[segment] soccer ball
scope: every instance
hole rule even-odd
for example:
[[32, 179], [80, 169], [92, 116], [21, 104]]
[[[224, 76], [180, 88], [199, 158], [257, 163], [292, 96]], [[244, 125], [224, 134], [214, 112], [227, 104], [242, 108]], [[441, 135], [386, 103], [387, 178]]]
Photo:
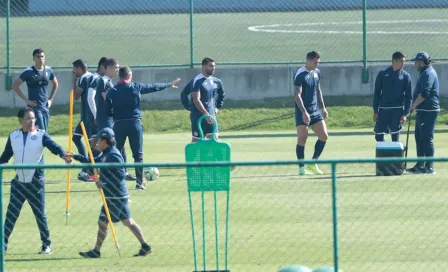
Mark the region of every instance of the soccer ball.
[[146, 180], [150, 181], [154, 181], [158, 179], [159, 177], [159, 172], [158, 168], [154, 167], [147, 167], [149, 168], [145, 168], [144, 173], [144, 177], [145, 175]]

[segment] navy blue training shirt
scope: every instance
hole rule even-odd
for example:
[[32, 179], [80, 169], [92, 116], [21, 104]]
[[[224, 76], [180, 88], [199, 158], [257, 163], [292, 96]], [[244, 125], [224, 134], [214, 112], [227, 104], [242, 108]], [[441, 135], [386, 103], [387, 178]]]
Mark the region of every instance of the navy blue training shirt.
[[[193, 79], [193, 87], [191, 92], [200, 92], [200, 100], [207, 111], [209, 115], [215, 116], [215, 108], [219, 109], [223, 106], [225, 94], [223, 84], [221, 80], [215, 77], [211, 76], [207, 78], [201, 73]], [[202, 115], [203, 113], [198, 110], [194, 103], [191, 103], [191, 114], [198, 114]]]
[[[100, 179], [104, 193], [105, 197], [109, 199], [120, 198], [125, 198], [129, 197], [129, 193], [126, 184], [125, 175], [126, 177], [126, 171], [124, 167], [112, 167], [108, 168], [100, 168]], [[107, 149], [103, 150], [102, 154], [94, 159], [96, 163], [124, 163], [123, 157], [118, 149], [114, 146], [109, 146]], [[76, 154], [73, 158], [78, 161], [84, 163], [90, 163], [90, 159], [80, 154]]]
[[106, 110], [105, 101], [106, 96], [109, 90], [113, 89], [113, 85], [111, 79], [106, 76], [102, 76], [104, 77], [99, 77], [98, 80], [94, 80], [91, 85], [90, 88], [92, 88], [96, 89], [95, 100], [96, 107], [97, 111], [97, 117], [96, 115], [97, 124], [105, 122], [107, 122], [108, 118], [109, 118], [108, 114]]
[[380, 108], [388, 109], [397, 108], [405, 109], [403, 115], [407, 115], [409, 113], [409, 109], [412, 102], [411, 85], [411, 76], [405, 70], [401, 69], [397, 71], [393, 71], [392, 65], [386, 69], [380, 71], [376, 77], [375, 86], [373, 105], [373, 110], [377, 114]]
[[47, 107], [48, 97], [47, 88], [49, 81], [54, 80], [55, 77], [51, 68], [46, 65], [42, 71], [37, 70], [34, 66], [30, 66], [21, 73], [19, 77], [22, 81], [26, 82], [28, 89], [28, 99], [32, 101], [36, 101], [38, 107], [42, 108]]
[[426, 66], [420, 73], [414, 90], [413, 97], [413, 102], [421, 95], [425, 100], [416, 107], [416, 111], [440, 111], [439, 90], [439, 84], [438, 77], [436, 72], [432, 66]]
[[141, 94], [153, 93], [154, 92], [161, 91], [169, 87], [170, 87], [170, 83], [166, 83], [144, 84], [132, 82], [131, 83], [127, 83], [123, 81], [119, 81], [107, 94], [106, 99], [106, 111], [109, 117], [113, 117], [114, 121], [120, 120], [135, 119], [141, 119], [142, 117], [140, 106]]
[[85, 123], [93, 123], [94, 119], [93, 115], [89, 107], [87, 99], [88, 91], [92, 82], [94, 78], [93, 74], [89, 72], [87, 72], [79, 77], [77, 81], [77, 87], [82, 89], [81, 97], [81, 120]]
[[[301, 96], [304, 106], [307, 112], [311, 115], [319, 114], [319, 110], [317, 100], [317, 88], [320, 81], [320, 70], [316, 69], [308, 72], [304, 65], [297, 71], [294, 77], [294, 86], [298, 87], [302, 87], [302, 91]], [[296, 103], [294, 102], [296, 110], [300, 110]]]

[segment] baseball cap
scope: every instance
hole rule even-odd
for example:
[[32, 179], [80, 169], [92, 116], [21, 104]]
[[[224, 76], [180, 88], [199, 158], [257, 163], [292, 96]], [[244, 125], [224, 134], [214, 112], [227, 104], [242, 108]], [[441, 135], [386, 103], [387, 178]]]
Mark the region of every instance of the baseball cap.
[[101, 130], [100, 131], [97, 135], [98, 138], [109, 139], [113, 138], [115, 136], [114, 131], [110, 128], [106, 127]]
[[429, 54], [423, 51], [419, 51], [415, 57], [411, 59], [411, 61], [422, 60], [429, 60], [430, 58]]

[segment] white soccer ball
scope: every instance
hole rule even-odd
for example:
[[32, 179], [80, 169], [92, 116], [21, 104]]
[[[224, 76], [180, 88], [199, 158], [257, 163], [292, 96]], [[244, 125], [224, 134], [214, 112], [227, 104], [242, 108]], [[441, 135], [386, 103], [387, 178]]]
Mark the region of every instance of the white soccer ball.
[[154, 181], [158, 179], [159, 177], [159, 172], [158, 168], [154, 167], [147, 167], [149, 168], [145, 168], [144, 173], [145, 179], [149, 181]]

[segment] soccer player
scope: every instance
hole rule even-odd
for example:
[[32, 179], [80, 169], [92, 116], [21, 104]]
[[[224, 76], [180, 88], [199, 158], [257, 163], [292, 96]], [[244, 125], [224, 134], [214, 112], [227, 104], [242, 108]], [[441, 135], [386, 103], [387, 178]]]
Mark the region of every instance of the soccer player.
[[[12, 87], [19, 97], [29, 106], [33, 108], [36, 119], [36, 127], [44, 131], [48, 131], [49, 119], [50, 114], [49, 110], [52, 104], [58, 88], [58, 82], [51, 68], [45, 65], [45, 57], [43, 49], [35, 49], [32, 54], [33, 55], [34, 65], [25, 69], [14, 83]], [[20, 85], [24, 82], [26, 82], [28, 89], [28, 99], [23, 93], [20, 88]], [[49, 80], [52, 82], [52, 88], [50, 96], [48, 98], [47, 88]]]
[[[320, 57], [319, 53], [312, 51], [307, 54], [306, 59], [306, 64], [297, 71], [294, 77], [295, 95], [295, 114], [297, 133], [296, 157], [300, 160], [304, 159], [304, 153], [309, 127], [314, 131], [318, 138], [315, 144], [313, 159], [318, 159], [324, 149], [328, 136], [325, 120], [329, 115], [325, 107], [320, 82], [320, 72], [317, 68], [320, 61]], [[316, 164], [306, 166], [301, 163], [299, 166], [299, 175], [303, 176], [317, 174], [323, 174]]]
[[[116, 140], [116, 146], [119, 151], [123, 148], [128, 137], [135, 163], [143, 162], [143, 128], [141, 122], [142, 114], [140, 108], [141, 95], [161, 91], [170, 87], [175, 88], [179, 87], [175, 85], [181, 80], [178, 78], [168, 83], [143, 84], [132, 82], [132, 71], [128, 66], [124, 66], [119, 69], [119, 76], [120, 80], [116, 83], [115, 87], [108, 92], [106, 98], [106, 111], [110, 117], [113, 117], [114, 124], [113, 128]], [[141, 190], [145, 189], [145, 183], [143, 179], [143, 168], [136, 168], [136, 189]]]
[[[39, 229], [42, 246], [40, 254], [52, 254], [50, 235], [47, 222], [47, 217], [45, 209], [45, 176], [44, 169], [18, 169], [15, 176], [11, 182], [10, 197], [4, 225], [4, 238], [5, 252], [8, 247], [8, 242], [26, 199], [30, 205], [36, 220]], [[58, 155], [68, 163], [70, 162], [66, 152], [56, 143], [52, 139], [46, 132], [35, 127], [36, 118], [33, 109], [28, 108], [19, 110], [18, 117], [21, 128], [10, 133], [4, 150], [0, 158], [0, 164], [7, 163], [14, 156], [14, 164], [43, 164], [43, 155], [45, 147], [49, 149], [53, 154]]]
[[374, 114], [373, 118], [376, 123], [374, 129], [376, 142], [384, 141], [384, 135], [390, 133], [392, 138], [392, 141], [397, 142], [399, 141], [399, 134], [403, 124], [406, 120], [406, 116], [409, 112], [412, 101], [411, 88], [411, 76], [403, 69], [405, 62], [405, 55], [400, 52], [395, 52], [392, 56], [392, 65], [378, 73], [375, 83], [375, 87], [373, 105]]
[[[424, 157], [428, 158], [434, 156], [434, 145], [433, 141], [434, 137], [434, 132], [437, 119], [440, 112], [439, 89], [438, 75], [431, 65], [431, 59], [427, 52], [418, 52], [416, 56], [411, 60], [415, 62], [415, 66], [419, 72], [419, 76], [413, 94], [413, 102], [411, 106], [410, 111], [416, 110], [415, 138], [418, 157]], [[413, 167], [407, 170], [408, 172], [416, 174], [435, 174], [436, 172], [432, 162], [427, 161], [423, 163], [419, 162]]]
[[[145, 256], [152, 252], [152, 248], [146, 241], [140, 227], [132, 218], [129, 207], [129, 195], [125, 179], [125, 169], [122, 167], [112, 167], [108, 168], [101, 168], [100, 173], [100, 178], [96, 183], [97, 187], [103, 189], [110, 214], [113, 223], [121, 221], [125, 226], [129, 228], [141, 244], [141, 250], [133, 256]], [[102, 152], [101, 156], [95, 158], [95, 162], [108, 163], [124, 163], [122, 155], [116, 147], [116, 143], [113, 130], [109, 128], [105, 128], [98, 132], [98, 138], [97, 147], [100, 152]], [[98, 224], [97, 240], [94, 249], [86, 252], [79, 253], [82, 257], [89, 258], [99, 258], [101, 255], [100, 251], [104, 240], [107, 234], [108, 222], [104, 206], [103, 206], [100, 213]], [[88, 158], [82, 155], [77, 154], [72, 157], [78, 161], [85, 163], [91, 162]]]
[[[87, 65], [82, 59], [78, 59], [72, 63], [73, 67], [73, 76], [76, 80], [76, 86], [74, 95], [74, 99], [77, 100], [81, 97], [81, 120], [84, 124], [89, 141], [92, 139], [92, 134], [96, 134], [95, 130], [94, 119], [88, 103], [88, 90], [91, 83], [94, 78], [93, 74], [87, 71]], [[76, 146], [79, 154], [88, 155], [85, 145], [82, 141], [83, 134], [81, 126], [79, 122], [73, 134], [72, 139]], [[85, 168], [78, 174], [78, 179], [84, 181], [94, 181], [90, 176], [94, 175], [89, 169]]]
[[[202, 72], [194, 78], [191, 93], [191, 111], [190, 116], [192, 132], [192, 142], [197, 142], [200, 138], [198, 127], [198, 121], [201, 116], [206, 115], [216, 116], [219, 110], [223, 106], [225, 94], [223, 84], [221, 80], [213, 76], [216, 68], [215, 60], [209, 57], [205, 57], [202, 61]], [[201, 125], [204, 136], [210, 139], [212, 136], [214, 125], [213, 119], [209, 118], [202, 119]], [[216, 133], [216, 137], [218, 137], [218, 133]]]
[[[110, 80], [118, 74], [119, 64], [115, 59], [109, 59], [102, 57], [98, 65], [98, 71], [99, 77], [95, 78], [92, 82], [89, 88], [89, 97], [93, 96], [93, 102], [89, 98], [89, 103], [90, 107], [95, 113], [93, 114], [94, 118], [94, 124], [96, 128], [96, 131], [100, 131], [102, 129], [106, 127], [113, 128], [113, 120], [107, 115], [105, 107], [105, 100], [107, 92], [113, 87], [112, 80]], [[127, 170], [126, 173], [126, 179], [131, 181], [136, 180]], [[121, 150], [125, 163], [127, 160], [127, 158], [124, 146]], [[93, 148], [96, 144], [96, 140], [91, 141], [91, 145]]]

